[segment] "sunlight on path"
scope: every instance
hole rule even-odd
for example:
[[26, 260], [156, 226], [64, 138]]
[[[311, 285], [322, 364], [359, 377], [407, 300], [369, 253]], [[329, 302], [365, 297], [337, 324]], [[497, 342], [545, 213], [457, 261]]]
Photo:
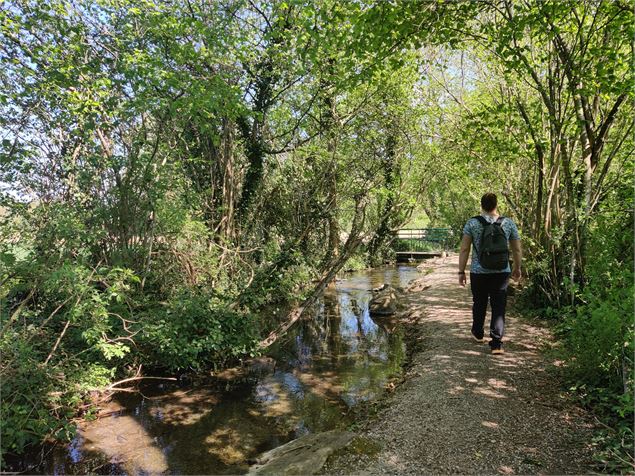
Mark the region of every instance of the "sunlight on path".
[[406, 317], [424, 328], [422, 351], [414, 356], [406, 381], [389, 400], [377, 419], [368, 424], [366, 435], [379, 441], [384, 449], [377, 457], [346, 455], [327, 469], [332, 472], [378, 474], [389, 472], [405, 474], [439, 473], [498, 474], [577, 474], [589, 472], [590, 449], [585, 442], [590, 441], [590, 427], [581, 411], [570, 404], [560, 393], [560, 387], [553, 374], [545, 370], [552, 364], [538, 351], [552, 342], [548, 330], [511, 314], [506, 320], [505, 355], [491, 355], [486, 344], [474, 342], [470, 335], [471, 317], [471, 297], [469, 286], [462, 288], [457, 283], [458, 257], [431, 260], [427, 265], [435, 271], [410, 284], [410, 289], [431, 288], [408, 294]]

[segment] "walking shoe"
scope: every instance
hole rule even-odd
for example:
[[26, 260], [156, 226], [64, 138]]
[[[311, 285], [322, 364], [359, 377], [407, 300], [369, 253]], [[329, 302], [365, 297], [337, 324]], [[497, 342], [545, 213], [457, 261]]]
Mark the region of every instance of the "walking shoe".
[[484, 342], [484, 338], [482, 337], [480, 338], [476, 336], [472, 331], [471, 334], [471, 335], [475, 341], [479, 343], [483, 343]]
[[502, 342], [499, 340], [490, 340], [488, 344], [491, 350], [492, 354], [503, 354], [504, 352]]

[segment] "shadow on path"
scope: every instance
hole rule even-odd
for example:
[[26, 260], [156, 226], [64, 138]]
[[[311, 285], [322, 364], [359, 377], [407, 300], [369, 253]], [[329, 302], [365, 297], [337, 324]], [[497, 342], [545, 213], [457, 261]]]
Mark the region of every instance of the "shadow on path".
[[331, 460], [324, 471], [328, 473], [363, 474], [579, 474], [591, 472], [591, 425], [584, 413], [561, 394], [561, 385], [547, 368], [554, 365], [539, 351], [553, 341], [548, 330], [512, 314], [506, 319], [505, 355], [490, 355], [488, 345], [476, 343], [470, 335], [471, 317], [471, 298], [469, 287], [463, 288], [457, 285], [458, 256], [430, 261], [433, 272], [421, 279], [432, 288], [408, 294], [406, 318], [424, 327], [420, 351], [414, 356], [405, 381], [387, 401], [377, 417], [365, 425], [364, 435], [379, 443], [383, 450], [373, 456], [349, 452]]

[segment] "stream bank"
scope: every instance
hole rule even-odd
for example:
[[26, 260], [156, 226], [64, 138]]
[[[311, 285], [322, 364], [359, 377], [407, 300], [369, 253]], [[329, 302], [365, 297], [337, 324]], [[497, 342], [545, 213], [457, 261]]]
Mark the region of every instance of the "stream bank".
[[555, 344], [549, 330], [539, 322], [521, 318], [509, 312], [506, 320], [505, 355], [491, 355], [487, 345], [477, 343], [470, 337], [471, 299], [469, 288], [461, 288], [457, 283], [458, 255], [426, 262], [431, 272], [413, 283], [407, 296], [406, 328], [412, 328], [410, 348], [412, 352], [402, 383], [377, 405], [376, 416], [359, 423], [356, 438], [364, 444], [352, 445], [330, 457], [320, 474], [585, 474], [593, 472], [592, 420], [588, 414], [573, 403], [573, 399], [562, 391], [562, 383], [551, 369], [562, 364], [543, 351]]
[[421, 273], [413, 266], [387, 266], [382, 268], [348, 274], [332, 288], [328, 289], [307, 318], [300, 321], [268, 351], [268, 357], [255, 360], [246, 372], [232, 369], [215, 376], [209, 384], [188, 385], [170, 382], [141, 383], [139, 394], [118, 393], [102, 411], [108, 416], [80, 424], [78, 434], [69, 445], [59, 447], [44, 457], [41, 463], [29, 462], [28, 473], [59, 474], [244, 474], [258, 455], [305, 435], [350, 428], [383, 395], [392, 378], [400, 373], [406, 358], [405, 333], [391, 320], [372, 320], [368, 309], [372, 289], [386, 283], [402, 288]]

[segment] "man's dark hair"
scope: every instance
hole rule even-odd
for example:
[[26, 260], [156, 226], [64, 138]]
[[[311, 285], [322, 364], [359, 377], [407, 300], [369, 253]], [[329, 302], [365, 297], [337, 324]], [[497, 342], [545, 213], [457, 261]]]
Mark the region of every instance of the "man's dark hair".
[[486, 212], [490, 212], [494, 210], [497, 206], [497, 196], [493, 193], [487, 193], [482, 196], [481, 201], [481, 205], [482, 209]]

